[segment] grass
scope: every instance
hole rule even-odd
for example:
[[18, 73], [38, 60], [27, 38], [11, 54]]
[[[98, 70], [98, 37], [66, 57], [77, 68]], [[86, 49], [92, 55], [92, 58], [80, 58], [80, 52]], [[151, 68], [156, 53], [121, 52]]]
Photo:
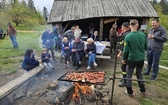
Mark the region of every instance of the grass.
[[150, 77], [151, 76], [144, 76], [145, 80], [149, 80], [147, 83], [146, 81], [147, 94], [147, 98], [140, 98], [139, 96], [138, 100], [141, 104], [142, 105], [167, 105], [168, 101], [168, 95], [167, 97], [168, 91], [167, 92], [168, 87], [167, 89], [168, 84], [167, 86], [168, 80], [168, 74], [167, 70], [160, 69], [159, 71], [158, 80], [154, 81], [150, 81]]
[[41, 49], [39, 45], [40, 44], [39, 39], [39, 38], [41, 34], [43, 30], [44, 32], [44, 26], [37, 26], [32, 28], [33, 30], [36, 29], [34, 30], [38, 29], [42, 29], [40, 31], [24, 32], [18, 32], [17, 39], [17, 40], [19, 47], [18, 49], [14, 49], [12, 44], [9, 38], [9, 37], [4, 38], [6, 39], [0, 40], [0, 46], [1, 44], [0, 49], [1, 49], [0, 52], [0, 71], [2, 71], [6, 73], [7, 74], [11, 74], [17, 72], [18, 69], [21, 64], [20, 62], [24, 61], [23, 60], [23, 56], [26, 50], [26, 49], [31, 48], [35, 50], [36, 51], [36, 55], [39, 55], [41, 53]]
[[161, 56], [160, 63], [161, 65], [166, 66], [168, 65], [168, 45], [166, 45], [165, 47], [164, 45], [163, 51]]

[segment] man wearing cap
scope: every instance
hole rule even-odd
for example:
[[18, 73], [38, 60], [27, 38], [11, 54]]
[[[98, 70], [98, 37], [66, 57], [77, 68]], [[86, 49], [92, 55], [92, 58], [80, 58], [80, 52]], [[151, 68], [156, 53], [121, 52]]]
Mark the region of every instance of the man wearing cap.
[[[122, 32], [120, 40], [121, 41], [120, 44], [120, 50], [117, 56], [119, 58], [121, 58], [122, 53], [124, 45], [124, 40], [126, 36], [126, 35], [130, 33], [129, 23], [127, 22], [125, 22], [123, 23], [121, 29], [122, 27]], [[126, 64], [122, 64], [121, 62], [121, 67], [123, 78], [126, 78]], [[126, 86], [126, 80], [122, 80], [118, 85], [119, 87], [123, 87]]]
[[[128, 89], [124, 92], [127, 94], [131, 97], [133, 96], [132, 83], [132, 77], [135, 67], [136, 69], [136, 73], [137, 79], [143, 80], [142, 69], [144, 64], [145, 54], [146, 49], [147, 51], [147, 46], [146, 35], [144, 33], [137, 31], [137, 30], [139, 26], [138, 21], [135, 19], [134, 19], [130, 21], [130, 26], [131, 32], [125, 37], [124, 42], [124, 47], [122, 57], [122, 63], [125, 64], [127, 63], [126, 77], [131, 80], [126, 80], [126, 89]], [[144, 98], [146, 94], [144, 93], [146, 92], [145, 87], [145, 83], [142, 81], [138, 81], [139, 89], [140, 93]]]

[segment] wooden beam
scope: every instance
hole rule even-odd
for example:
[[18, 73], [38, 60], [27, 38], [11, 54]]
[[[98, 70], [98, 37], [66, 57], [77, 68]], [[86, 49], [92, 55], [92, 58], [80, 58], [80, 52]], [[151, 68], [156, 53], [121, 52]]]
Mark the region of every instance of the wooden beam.
[[103, 22], [103, 18], [101, 18], [100, 21], [100, 28], [99, 37], [99, 41], [102, 41], [103, 37], [103, 26], [104, 26]]
[[27, 81], [33, 77], [37, 74], [41, 72], [44, 68], [44, 66], [39, 66], [37, 67], [26, 73], [25, 73], [22, 75], [12, 80], [6, 84], [0, 87], [0, 101], [9, 94], [22, 85]]
[[104, 20], [104, 24], [110, 23], [118, 20], [118, 18], [112, 18]]
[[69, 21], [64, 28], [63, 31], [64, 33], [65, 31], [69, 25], [70, 23]]

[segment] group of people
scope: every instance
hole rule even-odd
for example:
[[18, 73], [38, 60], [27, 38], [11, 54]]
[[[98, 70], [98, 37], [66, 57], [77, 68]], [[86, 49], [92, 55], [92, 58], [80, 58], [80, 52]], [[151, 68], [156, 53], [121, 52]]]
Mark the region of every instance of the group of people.
[[[152, 22], [152, 27], [150, 30], [149, 36], [148, 34], [147, 36], [142, 32], [138, 31], [139, 25], [138, 21], [135, 19], [132, 20], [129, 22], [131, 23], [125, 22], [122, 24], [122, 28], [121, 47], [119, 52], [117, 55], [117, 57], [122, 59], [121, 70], [122, 70], [123, 78], [128, 78], [128, 80], [124, 79], [120, 82], [118, 86], [121, 87], [127, 86], [126, 87], [125, 93], [127, 94], [131, 97], [133, 96], [132, 83], [131, 79], [132, 79], [133, 74], [135, 67], [136, 69], [136, 73], [137, 79], [142, 80], [143, 80], [143, 74], [145, 75], [149, 75], [152, 67], [153, 69], [151, 77], [151, 80], [156, 80], [157, 78], [158, 73], [159, 69], [159, 63], [161, 54], [163, 50], [163, 46], [164, 44], [167, 40], [167, 36], [165, 28], [161, 27], [158, 19], [153, 19]], [[139, 90], [142, 96], [144, 96], [146, 95], [145, 91], [146, 93], [145, 85], [143, 81], [138, 81], [138, 83], [140, 90]], [[142, 73], [145, 57], [145, 53], [147, 50], [147, 56], [148, 64], [145, 73]]]
[[[126, 86], [126, 90], [125, 93], [126, 93], [131, 97], [133, 96], [132, 83], [131, 79], [133, 75], [134, 70], [136, 67], [136, 73], [137, 79], [142, 80], [143, 80], [143, 74], [142, 72], [144, 64], [145, 56], [146, 51], [147, 51], [147, 55], [148, 65], [144, 75], [149, 75], [152, 67], [153, 69], [151, 77], [151, 80], [156, 80], [158, 74], [160, 57], [163, 50], [163, 46], [167, 39], [166, 29], [159, 25], [159, 20], [157, 19], [153, 19], [152, 22], [152, 27], [148, 36], [143, 33], [144, 32], [138, 31], [139, 27], [139, 22], [135, 19], [134, 19], [129, 22], [131, 23], [125, 22], [121, 25], [122, 29], [120, 40], [120, 50], [117, 55], [117, 57], [122, 59], [121, 67], [123, 78], [128, 78], [128, 80], [123, 79], [119, 85], [121, 87]], [[71, 27], [71, 29], [62, 34], [61, 40], [61, 54], [60, 58], [61, 62], [62, 60], [63, 55], [65, 57], [64, 62], [65, 63], [63, 68], [68, 68], [69, 64], [71, 60], [75, 70], [77, 70], [81, 64], [83, 58], [87, 53], [88, 57], [88, 61], [87, 70], [91, 69], [92, 64], [97, 67], [96, 58], [95, 60], [96, 52], [96, 46], [94, 42], [99, 40], [98, 35], [98, 31], [94, 31], [90, 36], [90, 38], [88, 38], [86, 43], [83, 42], [81, 38], [81, 34], [82, 32], [78, 25], [77, 27]], [[43, 63], [45, 67], [49, 70], [49, 68], [54, 68], [50, 63], [49, 59], [52, 58], [55, 62], [54, 49], [54, 43], [57, 44], [58, 34], [58, 27], [57, 25], [53, 32], [51, 32], [48, 28], [41, 36], [43, 47], [43, 51], [42, 55], [41, 60], [38, 61], [34, 59], [33, 49], [28, 49], [25, 54], [25, 58], [22, 65], [23, 69], [28, 70], [32, 69], [35, 66], [39, 65], [39, 63]], [[116, 31], [117, 25], [115, 24], [114, 23], [109, 33], [109, 36], [111, 47], [110, 53], [112, 53], [112, 48], [115, 50], [117, 42], [116, 41], [117, 33], [117, 29]], [[138, 81], [139, 86], [140, 90], [140, 92], [144, 97], [146, 91], [144, 82], [142, 81]], [[34, 66], [30, 67], [25, 64], [27, 63], [34, 64]], [[51, 57], [48, 51], [50, 50], [51, 52]]]
[[[45, 32], [43, 32], [42, 37], [41, 35], [43, 49], [42, 51], [42, 55], [40, 60], [35, 60], [33, 49], [27, 49], [24, 60], [22, 64], [22, 68], [28, 71], [42, 63], [48, 71], [52, 68], [53, 70], [54, 68], [51, 64], [49, 59], [52, 58], [54, 62], [55, 61], [56, 61], [54, 53], [54, 49], [58, 47], [60, 43], [58, 42], [58, 38], [60, 38], [62, 40], [61, 43], [61, 53], [60, 60], [62, 63], [62, 59], [64, 56], [64, 63], [65, 63], [63, 68], [67, 68], [69, 65], [69, 61], [71, 61], [71, 59], [75, 70], [77, 70], [82, 63], [83, 58], [83, 56], [84, 58], [86, 53], [88, 56], [88, 65], [86, 69], [91, 69], [91, 65], [97, 66], [97, 64], [95, 60], [96, 52], [96, 46], [93, 42], [98, 40], [98, 33], [96, 30], [94, 33], [91, 37], [93, 38], [87, 38], [87, 43], [84, 43], [81, 38], [81, 34], [82, 32], [79, 26], [74, 27], [74, 26], [72, 27], [64, 33], [63, 33], [61, 38], [59, 36], [58, 31], [58, 26], [57, 24], [54, 28], [53, 32], [49, 31], [51, 30], [47, 28]], [[51, 56], [49, 52], [49, 50], [51, 52]], [[34, 66], [31, 66], [32, 65]]]

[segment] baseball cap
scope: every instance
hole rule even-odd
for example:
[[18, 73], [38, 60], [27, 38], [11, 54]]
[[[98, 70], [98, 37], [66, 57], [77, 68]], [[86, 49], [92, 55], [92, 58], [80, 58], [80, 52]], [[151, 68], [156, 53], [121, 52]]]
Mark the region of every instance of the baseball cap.
[[125, 22], [121, 25], [124, 27], [129, 27], [129, 23], [127, 22]]

